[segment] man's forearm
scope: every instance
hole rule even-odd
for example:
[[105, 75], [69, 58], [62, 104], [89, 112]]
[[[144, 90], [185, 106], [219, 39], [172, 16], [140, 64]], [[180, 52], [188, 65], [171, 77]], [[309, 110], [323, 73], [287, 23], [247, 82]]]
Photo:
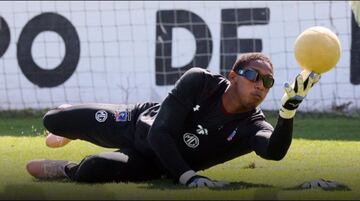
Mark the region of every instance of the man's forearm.
[[267, 151], [268, 158], [274, 160], [281, 160], [286, 154], [290, 146], [292, 140], [293, 124], [293, 118], [289, 119], [285, 119], [279, 116], [278, 119], [276, 126], [270, 138]]
[[180, 153], [175, 142], [171, 135], [174, 134], [176, 135], [179, 131], [181, 126], [188, 113], [175, 98], [170, 95], [164, 101], [161, 107], [157, 117], [154, 122], [149, 132], [148, 139], [152, 148], [163, 165], [171, 174], [175, 180], [179, 179], [180, 175], [189, 170], [190, 168]]
[[190, 169], [187, 164], [183, 159], [181, 155], [177, 149], [175, 144], [171, 138], [172, 137], [168, 134], [164, 133], [160, 132], [162, 133], [157, 133], [153, 135], [151, 135], [149, 139], [154, 151], [164, 166], [171, 174], [174, 178], [174, 180], [178, 180], [181, 174], [189, 170], [191, 170]]

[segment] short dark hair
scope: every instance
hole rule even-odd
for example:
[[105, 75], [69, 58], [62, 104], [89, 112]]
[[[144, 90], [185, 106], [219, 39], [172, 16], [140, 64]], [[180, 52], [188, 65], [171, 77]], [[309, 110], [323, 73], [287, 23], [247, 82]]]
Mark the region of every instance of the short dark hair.
[[251, 53], [247, 53], [241, 54], [240, 58], [235, 62], [232, 68], [233, 71], [236, 71], [244, 67], [250, 63], [252, 61], [261, 60], [259, 61], [267, 62], [271, 67], [273, 70], [273, 65], [269, 57], [264, 54], [260, 52], [249, 52]]

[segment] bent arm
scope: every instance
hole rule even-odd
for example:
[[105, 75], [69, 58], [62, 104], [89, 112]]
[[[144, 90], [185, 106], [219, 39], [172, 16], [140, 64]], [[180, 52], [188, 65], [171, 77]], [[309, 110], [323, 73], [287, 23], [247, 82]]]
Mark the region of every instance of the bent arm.
[[181, 174], [191, 169], [185, 161], [178, 150], [177, 146], [172, 137], [172, 135], [176, 135], [178, 131], [182, 125], [188, 113], [174, 97], [168, 96], [163, 102], [157, 117], [154, 122], [150, 130], [149, 134], [148, 139], [152, 148], [164, 166], [171, 174], [177, 181]]
[[290, 146], [292, 140], [293, 124], [293, 118], [289, 119], [285, 119], [279, 116], [274, 130], [269, 123], [263, 121], [259, 121], [254, 123], [255, 130], [256, 134], [253, 141], [253, 146], [255, 151], [257, 155], [261, 156], [263, 158], [271, 160], [280, 160], [284, 158]]
[[204, 76], [206, 72], [202, 69], [198, 68], [192, 68], [183, 75], [177, 82], [172, 90], [162, 103], [156, 118], [149, 132], [148, 139], [151, 146], [155, 153], [162, 163], [164, 167], [168, 170], [177, 182], [181, 175], [191, 169], [180, 153], [176, 142], [182, 143], [182, 135], [181, 130], [184, 126], [185, 121], [188, 115], [192, 110], [199, 96], [201, 96], [204, 84]]

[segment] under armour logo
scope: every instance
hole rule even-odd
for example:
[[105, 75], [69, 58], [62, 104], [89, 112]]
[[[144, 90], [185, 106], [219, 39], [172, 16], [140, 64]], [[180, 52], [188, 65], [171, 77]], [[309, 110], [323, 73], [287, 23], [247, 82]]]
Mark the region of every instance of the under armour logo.
[[197, 105], [192, 109], [195, 111], [199, 111], [200, 106], [198, 105]]
[[204, 128], [200, 125], [198, 125], [198, 129], [195, 131], [200, 135], [208, 135], [208, 132], [206, 128]]

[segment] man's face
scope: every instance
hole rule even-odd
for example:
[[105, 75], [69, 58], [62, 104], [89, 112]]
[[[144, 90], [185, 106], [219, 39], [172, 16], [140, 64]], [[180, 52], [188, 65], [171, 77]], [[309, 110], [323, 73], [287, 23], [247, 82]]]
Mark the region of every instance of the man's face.
[[[236, 89], [235, 90], [237, 94], [235, 97], [241, 102], [244, 107], [251, 109], [257, 107], [265, 98], [269, 90], [269, 88], [264, 87], [262, 78], [257, 81], [252, 81], [243, 76], [237, 75], [234, 71], [230, 79], [232, 83]], [[266, 62], [260, 60], [251, 61], [251, 62], [242, 68], [243, 70], [252, 69], [258, 72], [262, 76], [269, 75], [273, 76], [273, 71], [270, 65]]]

